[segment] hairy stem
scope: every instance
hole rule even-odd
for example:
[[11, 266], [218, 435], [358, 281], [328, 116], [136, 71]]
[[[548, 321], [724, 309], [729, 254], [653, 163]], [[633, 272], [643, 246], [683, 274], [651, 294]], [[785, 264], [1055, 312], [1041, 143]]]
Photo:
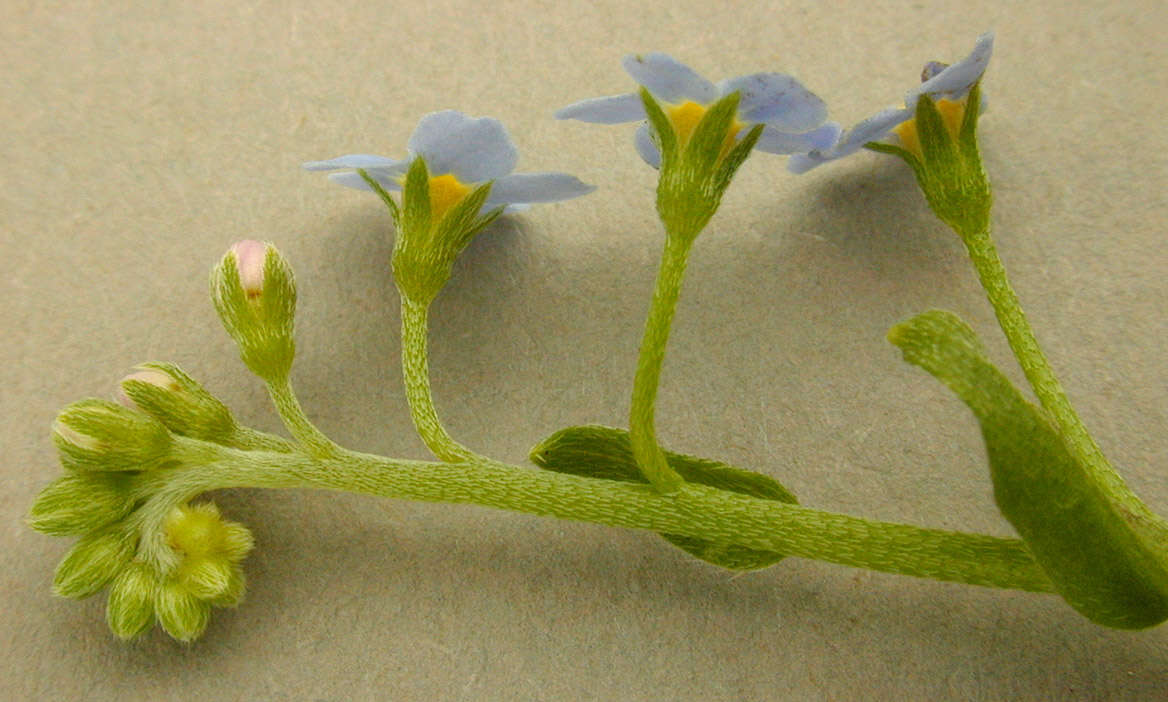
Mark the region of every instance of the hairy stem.
[[412, 420], [419, 435], [434, 455], [443, 461], [455, 462], [479, 458], [477, 454], [453, 439], [441, 423], [434, 404], [430, 382], [428, 363], [428, 305], [414, 302], [402, 294], [402, 368], [405, 387]]
[[1049, 412], [1072, 449], [1085, 465], [1091, 466], [1094, 471], [1114, 472], [1072, 406], [1039, 345], [1007, 276], [988, 229], [969, 232], [959, 231], [984, 289], [1010, 346], [1042, 406]]
[[668, 338], [686, 267], [688, 255], [693, 239], [676, 236], [667, 236], [638, 359], [630, 410], [630, 440], [635, 460], [646, 478], [661, 493], [673, 493], [682, 485], [682, 479], [668, 464], [656, 438], [654, 420], [655, 404]]
[[324, 458], [336, 455], [342, 450], [326, 436], [308, 419], [293, 390], [289, 380], [285, 378], [277, 382], [268, 382], [267, 386], [272, 400], [278, 413], [288, 430], [310, 455], [317, 458]]
[[[287, 488], [319, 488], [349, 491], [390, 498], [478, 505], [557, 518], [675, 534], [886, 572], [995, 587], [1050, 593], [1052, 586], [1020, 540], [873, 521], [686, 483], [671, 495], [661, 495], [648, 485], [587, 478], [485, 461], [442, 463], [401, 460], [345, 451], [329, 459], [315, 460], [301, 454], [241, 451], [214, 446], [220, 458], [184, 468], [165, 469], [143, 478], [161, 483], [154, 488], [171, 500], [225, 487]], [[207, 449], [193, 445], [190, 449], [196, 455]]]

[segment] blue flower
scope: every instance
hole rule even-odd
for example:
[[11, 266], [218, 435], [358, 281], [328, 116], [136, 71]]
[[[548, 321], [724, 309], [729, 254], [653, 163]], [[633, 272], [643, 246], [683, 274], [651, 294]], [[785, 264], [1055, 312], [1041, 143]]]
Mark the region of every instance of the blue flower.
[[[830, 147], [839, 136], [840, 127], [833, 123], [823, 124], [827, 114], [825, 103], [790, 76], [777, 73], [759, 73], [738, 77], [714, 84], [666, 54], [651, 53], [628, 56], [623, 61], [624, 69], [657, 100], [674, 128], [681, 146], [685, 144], [710, 106], [723, 97], [737, 91], [741, 97], [730, 138], [743, 136], [752, 125], [763, 124], [764, 128], [755, 148], [769, 153], [789, 154]], [[559, 110], [555, 116], [560, 119], [574, 119], [590, 123], [614, 124], [647, 120], [641, 96], [636, 92], [585, 100]], [[661, 155], [647, 123], [642, 123], [635, 135], [635, 147], [643, 159], [654, 168], [661, 168]]]
[[374, 190], [357, 170], [362, 170], [386, 190], [401, 190], [404, 177], [414, 159], [421, 156], [429, 172], [430, 200], [435, 221], [480, 184], [493, 182], [484, 210], [504, 207], [506, 212], [523, 209], [529, 204], [559, 201], [584, 195], [595, 189], [570, 175], [556, 172], [512, 174], [518, 160], [518, 152], [502, 123], [490, 117], [472, 118], [453, 109], [426, 114], [420, 121], [408, 143], [409, 156], [401, 160], [366, 154], [351, 154], [325, 161], [316, 161], [302, 164], [307, 171], [347, 170], [329, 175], [330, 180], [345, 186], [363, 190]]
[[921, 75], [922, 82], [905, 95], [905, 107], [883, 110], [857, 124], [845, 132], [839, 140], [828, 148], [818, 148], [792, 156], [788, 163], [788, 169], [795, 173], [804, 173], [822, 164], [857, 152], [867, 144], [895, 137], [900, 145], [915, 155], [921, 155], [914, 116], [919, 97], [926, 94], [935, 101], [937, 108], [951, 132], [955, 135], [964, 115], [966, 97], [971, 87], [981, 79], [992, 54], [994, 36], [990, 31], [979, 37], [972, 52], [964, 59], [950, 66], [937, 62], [927, 63]]

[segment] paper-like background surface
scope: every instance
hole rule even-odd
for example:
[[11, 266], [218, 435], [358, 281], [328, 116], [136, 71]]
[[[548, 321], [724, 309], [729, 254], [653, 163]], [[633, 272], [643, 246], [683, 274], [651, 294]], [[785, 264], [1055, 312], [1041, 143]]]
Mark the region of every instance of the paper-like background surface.
[[[550, 113], [573, 100], [631, 90], [619, 62], [627, 51], [667, 51], [714, 79], [762, 70], [791, 71], [830, 103], [833, 118], [847, 124], [898, 100], [928, 59], [956, 60], [987, 27], [997, 30], [997, 49], [984, 85], [991, 105], [981, 129], [1000, 251], [1039, 336], [1088, 426], [1134, 488], [1157, 512], [1168, 512], [1168, 253], [1165, 4], [1159, 0], [905, 3], [732, 2], [152, 2], [0, 3], [0, 247], [0, 407], [3, 411], [0, 511], [0, 699], [576, 700], [1161, 699], [1168, 687], [1168, 629], [1133, 634], [1100, 629], [1052, 597], [927, 582], [794, 559], [762, 572], [738, 577], [694, 561], [651, 535], [466, 507], [404, 503], [308, 491], [225, 491], [214, 496], [226, 514], [254, 529], [247, 601], [235, 611], [217, 610], [203, 640], [186, 647], [155, 631], [129, 646], [108, 634], [101, 597], [79, 603], [50, 596], [52, 569], [69, 544], [29, 531], [21, 521], [36, 492], [59, 473], [47, 428], [59, 407], [85, 396], [106, 396], [135, 362], [174, 360], [225, 400], [246, 424], [278, 430], [262, 388], [243, 368], [207, 301], [206, 272], [232, 241], [247, 237], [274, 240], [295, 267], [301, 289], [295, 381], [310, 415], [343, 446], [423, 459], [400, 389], [397, 297], [388, 272], [391, 226], [379, 201], [299, 170], [300, 162], [359, 151], [399, 157], [420, 115], [447, 107], [503, 119], [522, 152], [519, 171], [566, 170], [599, 187], [589, 198], [541, 207], [497, 224], [469, 249], [433, 310], [432, 365], [438, 406], [458, 439], [496, 458], [521, 463], [533, 442], [570, 423], [624, 424], [637, 346], [662, 238], [652, 210], [655, 175], [631, 149], [632, 127], [556, 122]], [[929, 215], [905, 165], [868, 152], [798, 178], [785, 173], [783, 159], [760, 153], [745, 165], [693, 256], [663, 377], [657, 423], [666, 446], [763, 471], [784, 482], [807, 505], [888, 520], [1010, 535], [992, 502], [977, 426], [961, 403], [883, 340], [890, 324], [929, 307], [952, 308], [973, 324], [1012, 379], [1021, 380], [957, 239]]]

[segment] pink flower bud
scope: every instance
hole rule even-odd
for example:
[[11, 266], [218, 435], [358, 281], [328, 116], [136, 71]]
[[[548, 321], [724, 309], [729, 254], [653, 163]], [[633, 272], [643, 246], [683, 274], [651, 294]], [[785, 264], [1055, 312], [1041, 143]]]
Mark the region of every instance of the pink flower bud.
[[126, 393], [122, 384], [128, 381], [139, 381], [151, 384], [174, 393], [182, 389], [173, 377], [161, 371], [152, 369], [143, 369], [126, 376], [119, 383], [116, 398], [120, 404], [131, 409], [143, 411]]
[[254, 240], [244, 240], [236, 243], [231, 247], [231, 251], [235, 256], [240, 279], [241, 287], [249, 299], [257, 297], [263, 292], [265, 264], [268, 247], [265, 243]]

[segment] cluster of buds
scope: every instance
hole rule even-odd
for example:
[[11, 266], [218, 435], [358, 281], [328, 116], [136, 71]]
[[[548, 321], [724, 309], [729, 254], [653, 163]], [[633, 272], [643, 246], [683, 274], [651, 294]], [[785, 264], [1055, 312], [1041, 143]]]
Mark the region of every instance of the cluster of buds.
[[244, 594], [244, 579], [240, 564], [252, 546], [252, 537], [244, 526], [223, 520], [214, 504], [165, 504], [158, 492], [167, 475], [178, 476], [187, 466], [179, 443], [191, 439], [229, 445], [238, 444], [242, 432], [228, 408], [175, 365], [149, 362], [121, 381], [119, 403], [100, 399], [84, 399], [65, 408], [53, 424], [53, 438], [66, 474], [43, 489], [30, 510], [29, 523], [34, 529], [50, 535], [80, 537], [58, 565], [52, 586], [63, 597], [86, 598], [109, 588], [107, 620], [114, 634], [127, 639], [141, 634], [157, 621], [170, 636], [185, 642], [198, 637], [206, 627], [212, 606], [235, 606]]
[[167, 544], [179, 557], [178, 564], [166, 573], [145, 559], [136, 559], [125, 564], [112, 581], [107, 604], [107, 621], [113, 633], [124, 639], [132, 638], [147, 630], [155, 619], [169, 635], [180, 641], [192, 641], [203, 633], [209, 621], [212, 606], [232, 607], [241, 602], [246, 584], [240, 563], [254, 545], [251, 535], [244, 525], [224, 520], [213, 502], [175, 506], [165, 520], [163, 528]]

